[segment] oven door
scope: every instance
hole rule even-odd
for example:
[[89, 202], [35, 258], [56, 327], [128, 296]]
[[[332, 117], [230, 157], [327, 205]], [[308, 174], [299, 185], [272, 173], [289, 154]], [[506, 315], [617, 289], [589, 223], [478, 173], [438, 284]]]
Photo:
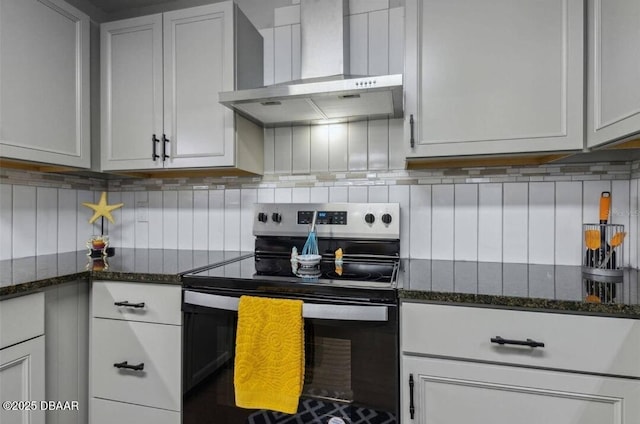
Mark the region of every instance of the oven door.
[[183, 367], [183, 424], [294, 423], [339, 423], [396, 423], [398, 407], [398, 311], [396, 305], [376, 304], [355, 301], [339, 302], [304, 299], [303, 314], [305, 321], [305, 382], [297, 414], [289, 415], [271, 411], [244, 409], [235, 406], [233, 379], [234, 352], [239, 296], [185, 289], [183, 305], [184, 316]]

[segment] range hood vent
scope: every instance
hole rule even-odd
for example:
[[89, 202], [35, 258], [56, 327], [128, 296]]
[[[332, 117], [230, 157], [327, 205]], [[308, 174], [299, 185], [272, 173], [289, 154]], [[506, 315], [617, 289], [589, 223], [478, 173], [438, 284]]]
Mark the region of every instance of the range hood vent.
[[349, 76], [348, 65], [349, 61], [348, 16], [348, 0], [301, 0], [301, 80], [266, 87], [219, 93], [219, 102], [263, 127], [320, 124], [389, 118], [401, 118], [403, 114], [403, 78], [401, 74], [379, 76], [357, 77]]

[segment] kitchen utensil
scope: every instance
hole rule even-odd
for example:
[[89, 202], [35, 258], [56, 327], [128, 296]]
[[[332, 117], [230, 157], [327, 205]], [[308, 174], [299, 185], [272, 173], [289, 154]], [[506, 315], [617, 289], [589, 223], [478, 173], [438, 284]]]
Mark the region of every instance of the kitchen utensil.
[[586, 229], [584, 232], [585, 240], [585, 244], [587, 248], [585, 255], [585, 266], [596, 266], [598, 262], [598, 252], [600, 245], [600, 231], [595, 229]]
[[596, 230], [585, 230], [585, 243], [588, 249], [593, 250], [597, 250], [600, 246], [600, 231]]
[[601, 193], [599, 208], [600, 237], [600, 249], [598, 253], [599, 265], [603, 263], [606, 252], [606, 227], [608, 220], [610, 210], [611, 198], [611, 193], [606, 191]]
[[[314, 211], [313, 214], [311, 225], [307, 239], [303, 247], [302, 251], [302, 255], [318, 255], [319, 251], [318, 250], [317, 236], [316, 235], [315, 230], [317, 215], [317, 211]], [[300, 256], [297, 257], [300, 259]]]
[[626, 232], [618, 232], [612, 237], [609, 243], [609, 247], [608, 251], [605, 256], [603, 261], [600, 263], [599, 268], [606, 268], [608, 263], [611, 259], [615, 252], [615, 248], [621, 245], [626, 235]]

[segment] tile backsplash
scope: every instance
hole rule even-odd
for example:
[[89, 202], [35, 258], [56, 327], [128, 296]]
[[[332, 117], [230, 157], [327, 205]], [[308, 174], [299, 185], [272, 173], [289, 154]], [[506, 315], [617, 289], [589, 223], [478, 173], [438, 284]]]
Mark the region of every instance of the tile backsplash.
[[61, 252], [67, 252], [85, 248], [86, 241], [93, 234], [100, 234], [99, 225], [90, 226], [87, 222], [93, 213], [81, 204], [83, 202], [96, 202], [101, 192], [107, 189], [105, 180], [62, 175], [0, 169], [0, 260]]
[[97, 201], [102, 190], [109, 190], [109, 203], [125, 202], [125, 206], [113, 213], [117, 224], [107, 226], [113, 245], [119, 247], [229, 250], [253, 250], [253, 203], [258, 202], [398, 202], [401, 207], [401, 251], [403, 256], [449, 260], [573, 265], [581, 264], [582, 222], [597, 222], [600, 191], [612, 191], [611, 223], [624, 224], [628, 233], [624, 253], [626, 266], [638, 267], [639, 185], [636, 164], [602, 164], [554, 165], [518, 168], [473, 168], [453, 170], [413, 171], [400, 170], [290, 175], [272, 174], [254, 178], [136, 179], [97, 180], [87, 185], [87, 180], [68, 177], [55, 187], [41, 173], [1, 170], [0, 201], [0, 258], [5, 259], [82, 249], [87, 238], [100, 229], [87, 223], [92, 211], [80, 204], [84, 201]]

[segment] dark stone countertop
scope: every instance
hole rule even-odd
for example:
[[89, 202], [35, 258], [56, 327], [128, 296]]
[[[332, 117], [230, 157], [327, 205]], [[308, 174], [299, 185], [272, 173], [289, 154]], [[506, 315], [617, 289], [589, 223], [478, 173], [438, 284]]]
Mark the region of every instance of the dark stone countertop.
[[[422, 259], [407, 259], [401, 261], [401, 270], [399, 274], [399, 297], [401, 301], [421, 301], [433, 303], [452, 304], [579, 314], [589, 314], [640, 319], [640, 271], [636, 269], [623, 269], [622, 280], [616, 283], [599, 281], [584, 275], [580, 266], [545, 265], [454, 261], [441, 261]], [[590, 299], [601, 298], [600, 303], [585, 301], [590, 294]]]
[[244, 256], [253, 252], [156, 249], [123, 249], [117, 248], [114, 255], [103, 261], [88, 258], [86, 250], [80, 251], [31, 257], [0, 261], [0, 298], [17, 295], [27, 294], [42, 288], [84, 279], [147, 282], [181, 284], [181, 274], [194, 269]]
[[[640, 304], [639, 271], [635, 269], [624, 269], [622, 282], [616, 283], [602, 283], [584, 279], [580, 266], [567, 266], [430, 260], [426, 259], [402, 259], [398, 279], [398, 295], [401, 301], [414, 301], [581, 314], [592, 314], [640, 319]], [[106, 265], [98, 260], [90, 260], [84, 251], [48, 255], [0, 261], [0, 299], [29, 293], [44, 288], [71, 281], [84, 280], [104, 280], [182, 284], [181, 274], [206, 266], [247, 256], [253, 252], [156, 249], [118, 249], [113, 257], [107, 258]], [[585, 301], [588, 294], [597, 294], [603, 299], [603, 303], [590, 303]]]

